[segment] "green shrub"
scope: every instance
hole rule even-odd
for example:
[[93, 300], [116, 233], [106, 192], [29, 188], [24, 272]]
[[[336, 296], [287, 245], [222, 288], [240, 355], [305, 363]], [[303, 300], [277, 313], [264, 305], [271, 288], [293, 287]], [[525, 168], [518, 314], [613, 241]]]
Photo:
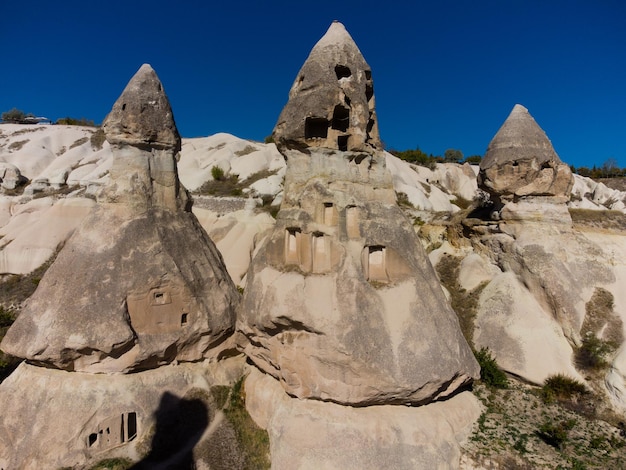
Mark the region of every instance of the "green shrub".
[[556, 400], [561, 401], [567, 401], [579, 397], [588, 393], [585, 385], [578, 381], [562, 374], [558, 374], [548, 377], [545, 381], [541, 391], [541, 395], [545, 403], [550, 403]]
[[581, 369], [591, 371], [596, 371], [604, 368], [608, 366], [608, 363], [605, 357], [615, 349], [614, 345], [606, 341], [600, 339], [593, 334], [588, 334], [583, 338], [582, 345], [576, 350], [575, 357], [576, 365]]
[[213, 179], [217, 181], [221, 181], [224, 177], [225, 173], [223, 169], [221, 167], [217, 166], [213, 166], [211, 169], [211, 174]]
[[104, 131], [101, 127], [94, 132], [93, 133], [90, 138], [90, 144], [91, 142], [92, 149], [96, 151], [102, 149], [104, 143], [106, 139]]
[[481, 368], [481, 380], [487, 385], [494, 388], [508, 388], [508, 380], [505, 373], [498, 367], [496, 360], [492, 357], [491, 352], [488, 348], [484, 347], [478, 351], [474, 351], [474, 354]]
[[554, 423], [550, 421], [546, 421], [542, 424], [540, 426], [536, 434], [542, 440], [547, 444], [558, 449], [561, 449], [568, 438], [569, 431], [576, 425], [576, 420], [570, 419]]

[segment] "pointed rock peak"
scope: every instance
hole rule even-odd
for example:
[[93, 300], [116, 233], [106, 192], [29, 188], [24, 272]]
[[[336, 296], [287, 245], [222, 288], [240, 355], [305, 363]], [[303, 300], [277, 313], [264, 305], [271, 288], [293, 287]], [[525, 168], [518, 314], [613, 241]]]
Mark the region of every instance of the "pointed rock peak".
[[527, 109], [520, 104], [516, 104], [507, 118], [490, 143], [484, 158], [479, 166], [484, 169], [507, 162], [529, 160], [536, 159], [538, 163], [543, 163], [548, 161], [561, 162], [546, 134], [536, 122]]
[[356, 44], [351, 36], [348, 32], [343, 24], [336, 20], [330, 25], [327, 31], [314, 47], [313, 50], [330, 46], [337, 45], [347, 44], [358, 49]]
[[103, 124], [106, 137], [110, 144], [146, 146], [163, 149], [167, 148], [180, 149], [180, 136], [177, 130], [170, 104], [159, 79], [155, 72], [149, 64], [144, 64], [132, 78], [116, 102]]
[[342, 151], [374, 152], [383, 148], [379, 137], [371, 69], [352, 38], [341, 23], [334, 21], [326, 33], [313, 48], [297, 76], [289, 95], [289, 100], [282, 112], [274, 130], [274, 138], [280, 151], [291, 148], [318, 147]]

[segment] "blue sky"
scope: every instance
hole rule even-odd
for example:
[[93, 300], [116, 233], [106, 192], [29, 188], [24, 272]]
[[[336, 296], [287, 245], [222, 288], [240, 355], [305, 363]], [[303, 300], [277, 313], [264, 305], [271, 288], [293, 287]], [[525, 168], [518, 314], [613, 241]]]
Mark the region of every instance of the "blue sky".
[[287, 98], [291, 84], [309, 52], [334, 19], [343, 22], [372, 68], [381, 136], [387, 148], [404, 149], [419, 147], [427, 153], [442, 154], [449, 148], [460, 149], [465, 155], [484, 154], [487, 145], [516, 103], [526, 106], [551, 140], [562, 160], [575, 166], [601, 164], [608, 158], [616, 159], [619, 166], [626, 167], [626, 3], [622, 0], [376, 1], [342, 1], [338, 0], [245, 2], [234, 0], [216, 2], [119, 0], [101, 2], [79, 1], [4, 0], [0, 6], [0, 112], [15, 108], [54, 119], [66, 116], [102, 121], [134, 72], [146, 61], [155, 68], [170, 99], [179, 131], [185, 137], [207, 136], [221, 131], [261, 142], [270, 133]]

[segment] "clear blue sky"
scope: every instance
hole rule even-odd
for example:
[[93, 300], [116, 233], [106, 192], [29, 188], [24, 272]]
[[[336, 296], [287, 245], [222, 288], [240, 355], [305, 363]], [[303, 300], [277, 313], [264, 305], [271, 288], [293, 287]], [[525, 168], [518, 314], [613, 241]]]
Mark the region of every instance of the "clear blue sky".
[[155, 68], [170, 99], [179, 131], [185, 137], [207, 136], [221, 131], [258, 141], [269, 135], [286, 100], [290, 86], [312, 47], [335, 19], [344, 23], [372, 68], [381, 136], [388, 148], [405, 149], [419, 147], [427, 153], [442, 154], [448, 148], [460, 149], [465, 155], [482, 154], [516, 102], [526, 106], [551, 140], [562, 160], [575, 166], [600, 164], [613, 157], [621, 167], [626, 167], [626, 2], [622, 0], [372, 1], [368, 0], [262, 1], [109, 0], [105, 1], [2, 0], [0, 7], [0, 112], [15, 108], [53, 119], [68, 116], [102, 121], [132, 75], [145, 61]]

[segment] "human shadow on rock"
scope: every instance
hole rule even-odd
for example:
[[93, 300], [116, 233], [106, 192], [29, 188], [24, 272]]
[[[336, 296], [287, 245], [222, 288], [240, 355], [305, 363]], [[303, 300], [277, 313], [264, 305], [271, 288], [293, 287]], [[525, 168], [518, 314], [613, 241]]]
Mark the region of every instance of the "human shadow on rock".
[[200, 399], [190, 399], [180, 398], [171, 393], [165, 392], [162, 397], [158, 408], [155, 414], [156, 428], [151, 444], [151, 449], [148, 455], [138, 463], [131, 467], [132, 470], [179, 470], [194, 469], [193, 449], [200, 440], [208, 426], [209, 422], [207, 405]]

